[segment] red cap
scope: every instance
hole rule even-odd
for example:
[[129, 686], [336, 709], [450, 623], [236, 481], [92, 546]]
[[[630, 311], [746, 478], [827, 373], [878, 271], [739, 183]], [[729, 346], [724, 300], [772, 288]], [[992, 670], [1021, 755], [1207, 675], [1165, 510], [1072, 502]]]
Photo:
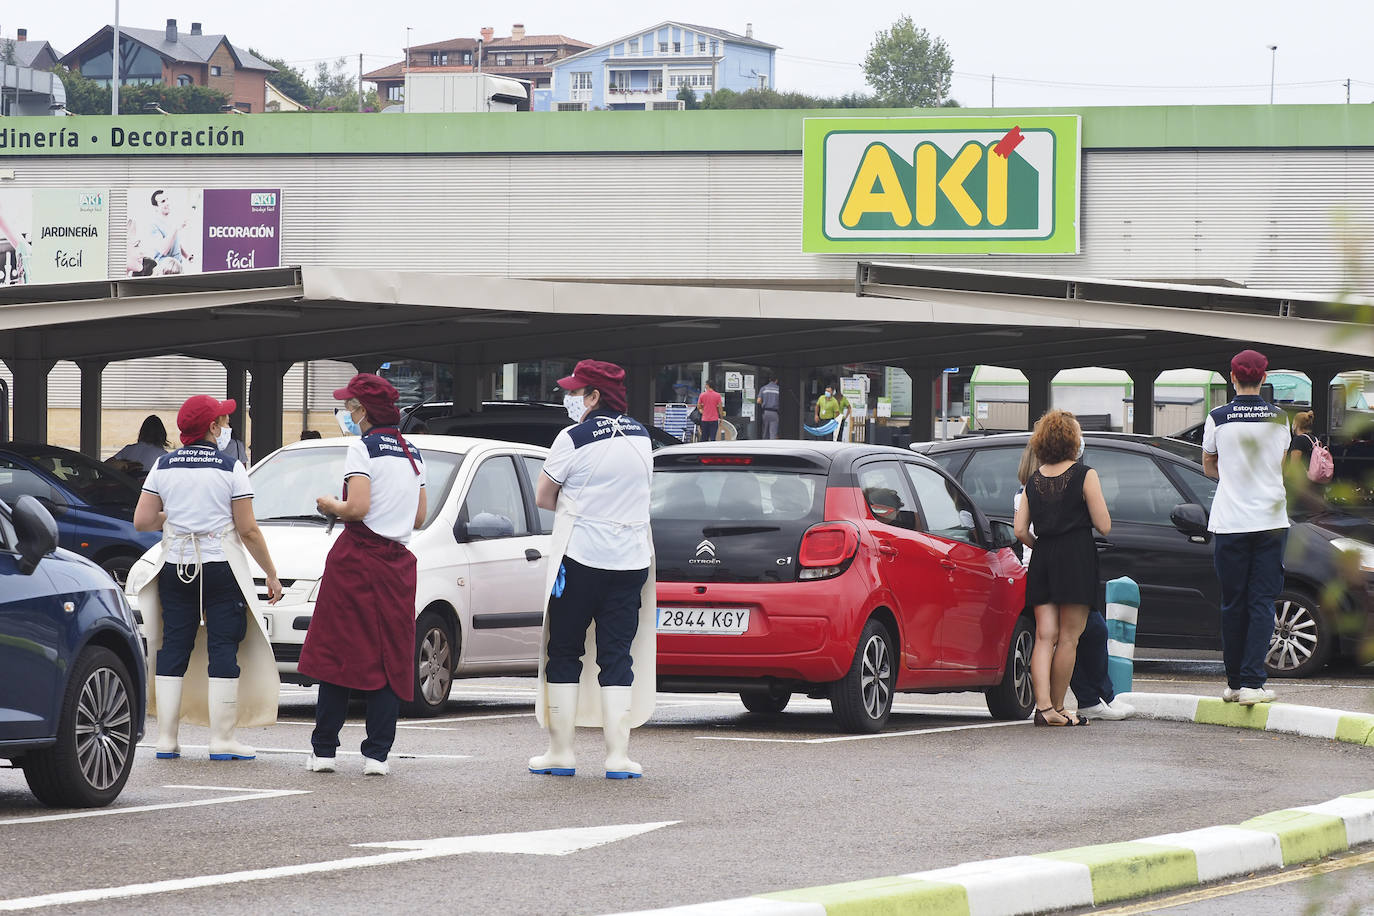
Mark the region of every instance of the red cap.
[[334, 391], [333, 395], [336, 400], [356, 399], [362, 404], [372, 423], [379, 425], [391, 425], [399, 422], [399, 411], [395, 406], [400, 394], [389, 381], [374, 374], [360, 373], [352, 377], [345, 387]]
[[570, 376], [558, 380], [558, 386], [567, 390], [589, 387], [594, 388], [600, 392], [602, 401], [612, 409], [623, 411], [627, 409], [625, 378], [625, 370], [616, 364], [599, 360], [587, 359], [579, 362]]
[[1264, 377], [1268, 366], [1267, 357], [1251, 348], [1240, 352], [1232, 358], [1230, 366], [1231, 373], [1237, 382], [1246, 385], [1258, 385]]
[[237, 409], [237, 403], [233, 398], [222, 401], [207, 395], [196, 395], [186, 400], [178, 411], [177, 420], [181, 442], [186, 445], [205, 439], [211, 425], [218, 417], [233, 414]]

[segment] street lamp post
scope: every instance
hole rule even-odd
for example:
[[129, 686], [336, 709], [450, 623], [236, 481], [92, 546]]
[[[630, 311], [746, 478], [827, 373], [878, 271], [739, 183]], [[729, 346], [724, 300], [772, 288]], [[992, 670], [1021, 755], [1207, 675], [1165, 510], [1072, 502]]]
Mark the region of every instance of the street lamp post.
[[115, 10], [112, 49], [111, 110], [112, 115], [119, 115], [119, 73], [120, 53], [119, 0], [115, 0]]
[[1271, 52], [1271, 70], [1270, 93], [1269, 104], [1274, 105], [1274, 82], [1277, 45], [1269, 45], [1268, 48]]

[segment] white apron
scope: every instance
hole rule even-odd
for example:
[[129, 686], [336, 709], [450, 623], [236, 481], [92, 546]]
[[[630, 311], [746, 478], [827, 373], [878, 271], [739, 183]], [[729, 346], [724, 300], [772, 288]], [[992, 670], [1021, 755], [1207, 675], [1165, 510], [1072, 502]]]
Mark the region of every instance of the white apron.
[[[656, 565], [650, 528], [644, 525], [644, 536], [649, 543], [650, 557], [647, 579], [641, 591], [638, 628], [630, 650], [633, 672], [630, 715], [632, 728], [647, 721], [653, 713], [656, 697]], [[546, 680], [545, 671], [549, 633], [548, 620], [550, 597], [578, 515], [574, 498], [564, 489], [559, 492], [552, 538], [552, 553], [547, 570], [544, 594], [544, 620], [540, 646], [535, 715], [541, 725], [548, 728]], [[600, 699], [599, 666], [596, 662], [595, 621], [587, 629], [579, 693], [576, 726], [599, 727], [603, 725]]]
[[[273, 726], [277, 720], [280, 680], [271, 646], [256, 612], [257, 590], [250, 570], [248, 554], [236, 530], [231, 526], [220, 534], [224, 552], [246, 604], [248, 621], [246, 636], [238, 648], [237, 661], [240, 669], [237, 727]], [[177, 536], [165, 528], [163, 539], [135, 563], [128, 576], [128, 590], [136, 595], [146, 643], [148, 670], [148, 708], [156, 710], [156, 654], [162, 643], [162, 612], [157, 584], [159, 575], [165, 570], [166, 543]], [[208, 667], [207, 632], [203, 623], [198, 629], [182, 688], [181, 721], [208, 727]]]

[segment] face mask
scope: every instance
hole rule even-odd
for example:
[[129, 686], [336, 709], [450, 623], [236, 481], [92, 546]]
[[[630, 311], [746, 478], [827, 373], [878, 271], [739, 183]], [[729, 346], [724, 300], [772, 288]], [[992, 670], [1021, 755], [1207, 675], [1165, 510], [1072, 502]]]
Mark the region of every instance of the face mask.
[[351, 415], [345, 408], [336, 408], [335, 413], [336, 420], [344, 433], [350, 435], [356, 435], [361, 436], [361, 431], [358, 425], [352, 420]]
[[228, 426], [224, 426], [219, 432], [216, 440], [217, 448], [224, 451], [229, 445], [231, 440], [232, 428]]
[[1083, 456], [1085, 449], [1085, 444], [1084, 440], [1080, 436], [1080, 441], [1075, 459], [1075, 460], [1079, 459]]
[[830, 398], [834, 397], [833, 396], [833, 392], [830, 390], [826, 390], [825, 395], [825, 397]]
[[570, 419], [574, 422], [580, 422], [586, 411], [584, 396], [568, 394], [565, 394], [563, 400], [564, 406]]

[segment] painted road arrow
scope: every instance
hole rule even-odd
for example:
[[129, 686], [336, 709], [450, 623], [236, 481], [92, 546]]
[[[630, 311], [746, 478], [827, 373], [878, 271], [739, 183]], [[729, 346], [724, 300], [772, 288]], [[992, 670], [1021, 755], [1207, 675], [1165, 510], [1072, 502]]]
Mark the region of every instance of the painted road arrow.
[[678, 823], [668, 821], [580, 828], [569, 828], [479, 836], [440, 838], [426, 840], [355, 844], [356, 846], [400, 850], [395, 852], [305, 864], [193, 877], [115, 887], [73, 891], [0, 901], [0, 911], [14, 911], [103, 901], [176, 892], [200, 888], [381, 866], [473, 853], [494, 853], [563, 855], [621, 840]]

